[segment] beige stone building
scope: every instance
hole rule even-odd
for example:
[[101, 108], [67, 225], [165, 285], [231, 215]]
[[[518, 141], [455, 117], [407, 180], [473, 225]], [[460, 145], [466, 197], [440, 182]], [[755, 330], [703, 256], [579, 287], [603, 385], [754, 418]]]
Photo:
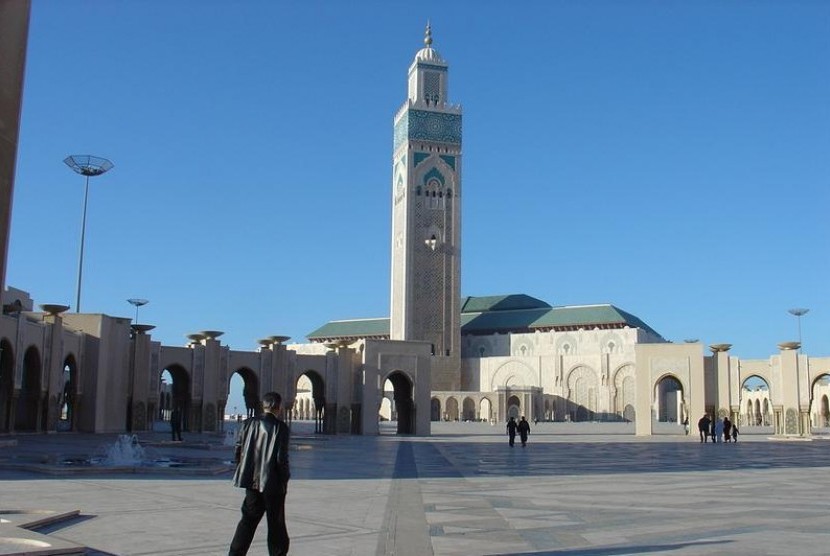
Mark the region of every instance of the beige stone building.
[[[177, 407], [183, 411], [185, 431], [221, 431], [233, 374], [244, 380], [246, 403], [251, 411], [264, 391], [281, 391], [290, 417], [315, 419], [320, 432], [332, 434], [379, 434], [379, 415], [396, 420], [398, 433], [428, 435], [432, 420], [503, 420], [512, 415], [559, 421], [634, 421], [637, 435], [651, 435], [655, 422], [693, 422], [705, 412], [768, 425], [779, 435], [810, 435], [816, 426], [827, 426], [830, 359], [800, 354], [797, 343], [785, 342], [766, 360], [744, 360], [729, 355], [729, 344], [714, 345], [708, 355], [700, 343], [671, 344], [639, 318], [612, 305], [556, 306], [524, 294], [461, 298], [462, 108], [448, 102], [449, 66], [433, 47], [430, 30], [409, 68], [407, 97], [394, 119], [391, 203], [392, 212], [390, 318], [331, 321], [309, 335], [310, 343], [287, 345], [284, 335], [263, 338], [257, 351], [232, 350], [221, 342], [222, 332], [209, 330], [191, 334], [187, 346], [168, 346], [152, 339], [153, 326], [110, 315], [68, 312], [67, 305], [36, 305], [26, 292], [0, 284], [3, 309], [0, 319], [0, 433], [81, 431], [112, 432], [152, 430]], [[0, 66], [0, 159], [15, 161], [29, 3], [0, 1], [0, 49], [12, 63]], [[0, 205], [11, 207], [14, 163], [0, 165]], [[0, 214], [0, 243], [4, 270], [9, 230], [8, 214]], [[743, 386], [761, 379], [768, 387], [760, 393]]]

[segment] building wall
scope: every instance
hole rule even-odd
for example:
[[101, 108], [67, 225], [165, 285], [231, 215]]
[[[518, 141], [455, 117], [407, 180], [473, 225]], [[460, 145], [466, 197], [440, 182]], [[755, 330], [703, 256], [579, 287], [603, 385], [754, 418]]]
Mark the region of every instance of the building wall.
[[0, 292], [4, 292], [16, 163], [28, 34], [30, 7], [30, 0], [0, 0]]

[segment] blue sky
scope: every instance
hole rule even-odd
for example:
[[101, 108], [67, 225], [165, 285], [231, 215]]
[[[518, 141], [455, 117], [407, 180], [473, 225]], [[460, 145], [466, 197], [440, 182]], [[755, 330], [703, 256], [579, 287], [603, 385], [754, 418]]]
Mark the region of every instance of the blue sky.
[[139, 320], [157, 325], [152, 337], [166, 344], [184, 345], [186, 334], [207, 329], [225, 330], [222, 340], [234, 349], [256, 349], [258, 338], [281, 333], [298, 340], [330, 319], [388, 316], [389, 292], [392, 117], [406, 96], [406, 70], [422, 43], [424, 23], [431, 19], [436, 48], [450, 64], [450, 100], [464, 105], [463, 295], [528, 294], [558, 305], [610, 302], [640, 317], [671, 341], [732, 342], [735, 356], [764, 359], [798, 334], [791, 307], [810, 307], [802, 322], [806, 353], [830, 356], [830, 222], [830, 2], [528, 1], [520, 5], [500, 2], [127, 2], [34, 0], [32, 14], [7, 283], [31, 292], [36, 302], [74, 304], [83, 181], [61, 162], [70, 153], [110, 157], [116, 168], [91, 182], [82, 309], [131, 317], [130, 297], [148, 298]]

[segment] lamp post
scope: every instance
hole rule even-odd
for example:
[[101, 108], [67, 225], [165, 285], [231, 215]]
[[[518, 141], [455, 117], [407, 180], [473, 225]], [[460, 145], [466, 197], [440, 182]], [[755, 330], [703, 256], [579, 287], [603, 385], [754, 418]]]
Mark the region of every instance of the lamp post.
[[138, 324], [138, 308], [149, 303], [149, 300], [145, 299], [135, 298], [131, 298], [126, 301], [135, 307], [135, 324]]
[[86, 177], [80, 243], [77, 288], [75, 312], [80, 312], [80, 307], [82, 280], [83, 261], [85, 237], [85, 230], [89, 188], [89, 178], [101, 175], [113, 168], [113, 163], [104, 158], [88, 155], [72, 155], [64, 159], [64, 163], [77, 173]]
[[798, 322], [798, 330], [799, 352], [803, 351], [801, 346], [802, 342], [801, 323], [801, 317], [809, 312], [809, 308], [792, 308], [787, 311], [796, 317]]

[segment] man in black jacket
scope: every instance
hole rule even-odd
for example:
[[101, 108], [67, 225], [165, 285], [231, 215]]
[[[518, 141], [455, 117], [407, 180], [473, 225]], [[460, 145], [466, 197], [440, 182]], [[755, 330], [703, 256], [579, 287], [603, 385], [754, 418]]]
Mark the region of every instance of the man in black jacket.
[[247, 554], [258, 524], [265, 513], [268, 526], [268, 548], [270, 556], [282, 556], [288, 554], [289, 540], [285, 522], [284, 505], [288, 481], [290, 477], [288, 456], [289, 430], [285, 422], [278, 418], [281, 407], [281, 396], [273, 391], [263, 395], [263, 415], [246, 419], [236, 446], [237, 468], [233, 478], [234, 486], [247, 489], [241, 510], [242, 514], [230, 547], [229, 556], [241, 556]]
[[[698, 425], [700, 436], [700, 442], [705, 443], [708, 439], [710, 430], [710, 426], [712, 422], [707, 414], [703, 414], [705, 415], [698, 421]], [[713, 441], [714, 443], [714, 436]]]

